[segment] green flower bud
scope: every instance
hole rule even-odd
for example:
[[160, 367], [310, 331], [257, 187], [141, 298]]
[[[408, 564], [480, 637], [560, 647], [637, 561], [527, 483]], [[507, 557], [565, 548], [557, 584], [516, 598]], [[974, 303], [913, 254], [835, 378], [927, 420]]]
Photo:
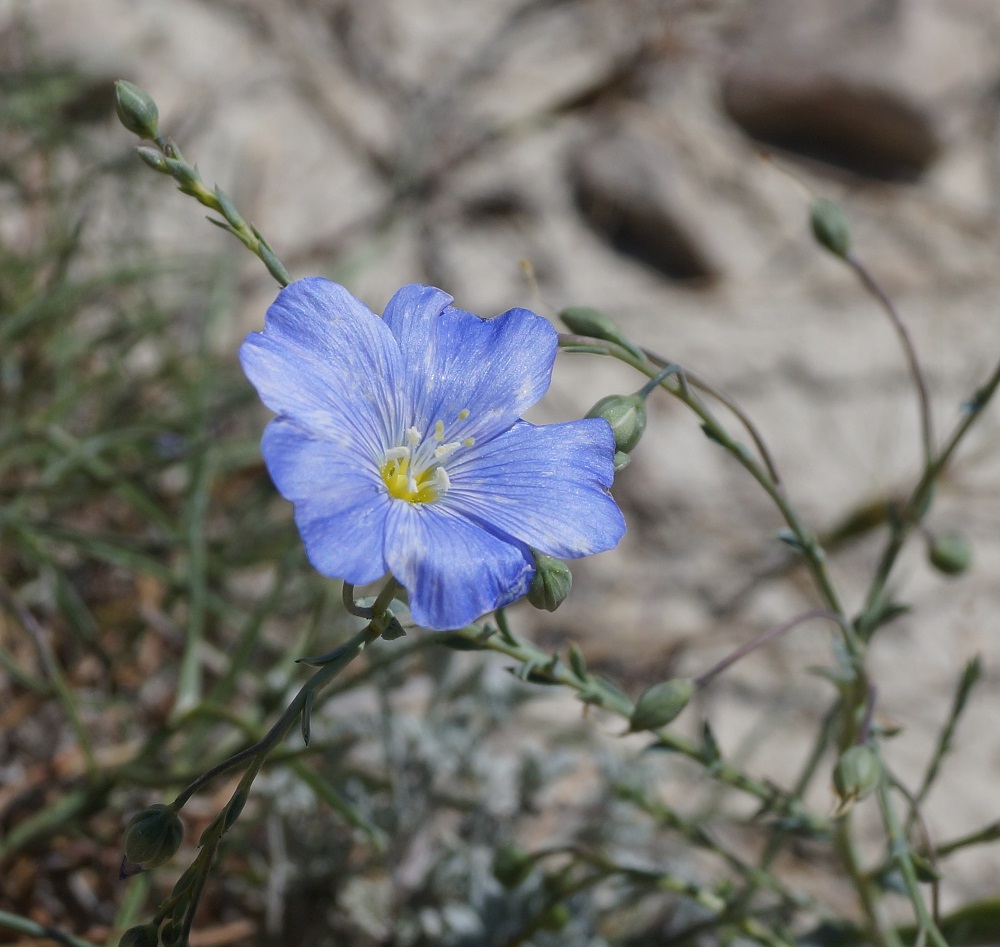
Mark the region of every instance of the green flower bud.
[[528, 853], [513, 845], [505, 845], [497, 850], [493, 858], [492, 871], [495, 878], [506, 888], [511, 889], [520, 885], [530, 874], [534, 867], [534, 861]]
[[155, 868], [169, 860], [177, 852], [183, 837], [183, 826], [175, 811], [169, 806], [162, 804], [155, 804], [134, 816], [126, 826], [124, 846], [126, 859], [147, 869]]
[[558, 316], [572, 333], [612, 342], [620, 346], [641, 361], [645, 356], [642, 350], [626, 336], [616, 322], [604, 312], [592, 307], [571, 307], [562, 311]]
[[578, 306], [566, 308], [559, 314], [559, 318], [573, 333], [619, 343], [623, 338], [623, 334], [620, 328], [612, 318], [602, 311], [592, 307]]
[[928, 560], [933, 567], [943, 574], [951, 576], [962, 574], [968, 569], [971, 562], [972, 552], [970, 542], [962, 534], [947, 534], [932, 541], [928, 548]]
[[654, 685], [644, 692], [637, 702], [630, 718], [629, 732], [657, 729], [673, 721], [684, 709], [694, 693], [694, 682], [689, 678], [677, 678]]
[[158, 930], [155, 925], [149, 924], [130, 928], [124, 932], [118, 943], [118, 947], [158, 947], [159, 943]]
[[847, 256], [850, 250], [850, 229], [848, 219], [839, 205], [828, 199], [820, 198], [813, 202], [810, 212], [810, 221], [814, 237], [819, 244], [835, 255], [842, 258]]
[[611, 426], [614, 435], [616, 451], [627, 454], [637, 445], [646, 427], [646, 415], [644, 399], [640, 394], [627, 395], [612, 395], [601, 399], [587, 414], [588, 418], [604, 418]]
[[572, 573], [565, 562], [536, 551], [532, 550], [536, 565], [536, 570], [526, 597], [530, 604], [537, 608], [552, 612], [556, 610], [569, 595], [572, 587]]
[[613, 460], [614, 470], [616, 474], [622, 471], [631, 461], [630, 455], [620, 451], [616, 451]]
[[158, 122], [158, 109], [152, 98], [144, 91], [134, 84], [125, 80], [117, 80], [115, 84], [114, 100], [116, 112], [123, 126], [141, 138], [151, 140], [159, 136]]
[[157, 149], [149, 146], [138, 146], [136, 151], [141, 160], [149, 167], [158, 172], [167, 174], [171, 173], [167, 158]]
[[841, 755], [835, 767], [833, 777], [834, 785], [842, 805], [849, 805], [870, 795], [878, 786], [882, 775], [880, 759], [875, 749], [867, 744], [853, 745]]

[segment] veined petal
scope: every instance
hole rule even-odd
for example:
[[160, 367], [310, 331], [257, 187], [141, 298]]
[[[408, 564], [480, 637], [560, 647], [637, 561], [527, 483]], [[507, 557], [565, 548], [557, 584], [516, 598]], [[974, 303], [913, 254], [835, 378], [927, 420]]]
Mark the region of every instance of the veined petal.
[[391, 505], [386, 525], [385, 557], [392, 575], [407, 589], [411, 614], [418, 625], [439, 630], [461, 627], [488, 611], [525, 595], [534, 572], [534, 562], [529, 550], [520, 544], [502, 539], [440, 505], [417, 507], [401, 501]]
[[575, 558], [613, 548], [625, 533], [624, 517], [608, 491], [613, 478], [614, 439], [609, 425], [602, 419], [588, 419], [539, 427], [522, 421], [492, 440], [462, 453], [448, 468], [450, 487], [441, 503], [452, 510], [549, 555], [564, 558]]
[[270, 474], [279, 492], [293, 502], [295, 519], [311, 563], [322, 574], [360, 585], [377, 580], [389, 571], [383, 555], [383, 540], [390, 501], [376, 467], [354, 453], [347, 453], [337, 444], [313, 436], [286, 419], [278, 418], [269, 423], [264, 433], [262, 451]]
[[439, 420], [450, 426], [463, 408], [469, 410], [469, 416], [456, 431], [456, 436], [483, 440], [509, 427], [526, 409], [537, 402], [549, 386], [557, 345], [557, 333], [546, 320], [525, 309], [514, 309], [488, 320], [449, 306], [452, 297], [434, 288], [414, 285], [401, 288], [386, 305], [384, 320], [398, 341], [407, 373], [415, 424], [426, 435]]
[[268, 311], [263, 332], [250, 334], [241, 346], [240, 357], [245, 372], [266, 405], [279, 414], [292, 418], [303, 428], [344, 445], [360, 443], [375, 454], [400, 438], [406, 417], [402, 362], [396, 341], [382, 320], [337, 284], [316, 277], [296, 281], [282, 290]]

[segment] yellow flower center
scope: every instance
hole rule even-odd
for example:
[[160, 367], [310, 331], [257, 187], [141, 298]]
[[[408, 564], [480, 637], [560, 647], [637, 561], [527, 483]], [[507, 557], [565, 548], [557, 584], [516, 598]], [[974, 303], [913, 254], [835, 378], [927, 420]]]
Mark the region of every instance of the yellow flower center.
[[[473, 436], [445, 441], [445, 424], [440, 420], [435, 423], [433, 437], [424, 439], [417, 428], [411, 427], [405, 433], [406, 444], [388, 449], [378, 469], [390, 495], [394, 498], [417, 504], [432, 502], [442, 496], [450, 486], [450, 479], [443, 463], [461, 448], [474, 446]], [[467, 408], [458, 413], [457, 423], [464, 422], [470, 416]]]

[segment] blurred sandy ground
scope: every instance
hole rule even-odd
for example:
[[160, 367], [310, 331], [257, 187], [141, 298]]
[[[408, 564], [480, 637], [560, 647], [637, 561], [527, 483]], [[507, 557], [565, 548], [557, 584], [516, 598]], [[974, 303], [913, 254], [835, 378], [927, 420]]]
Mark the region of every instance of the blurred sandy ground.
[[[796, 503], [821, 532], [852, 508], [912, 484], [919, 460], [916, 399], [889, 323], [844, 268], [812, 245], [806, 222], [809, 191], [840, 199], [853, 219], [856, 249], [897, 301], [925, 363], [939, 433], [949, 431], [967, 397], [1000, 356], [999, 6], [989, 0], [717, 0], [526, 0], [297, 0], [6, 0], [0, 15], [30, 19], [46, 54], [147, 87], [160, 103], [163, 126], [264, 232], [294, 274], [321, 273], [344, 281], [376, 310], [403, 282], [432, 281], [483, 315], [524, 304], [550, 315], [572, 303], [602, 306], [642, 343], [701, 373], [737, 398], [763, 431]], [[579, 640], [588, 656], [636, 686], [675, 671], [696, 673], [757, 632], [813, 603], [802, 576], [753, 583], [781, 558], [776, 514], [743, 472], [707, 440], [681, 406], [654, 400], [649, 433], [615, 489], [632, 527], [620, 550], [578, 565], [573, 599], [553, 617], [519, 616], [544, 641]], [[1000, 615], [1000, 413], [994, 405], [941, 487], [929, 526], [966, 532], [975, 545], [975, 565], [967, 577], [949, 582], [928, 570], [917, 543], [896, 572], [896, 595], [915, 609], [880, 635], [872, 657], [883, 719], [904, 727], [888, 751], [901, 776], [913, 780], [921, 773], [962, 665], [980, 651], [987, 671], [927, 814], [934, 835], [943, 840], [998, 819]], [[729, 671], [702, 701], [725, 752], [753, 754], [756, 770], [780, 781], [801, 761], [830, 690], [804, 669], [828, 660], [829, 632], [814, 623]], [[562, 358], [544, 416], [577, 417], [600, 395], [637, 386], [626, 372], [583, 356]], [[162, 242], [214, 251], [223, 241], [165, 181], [151, 181], [162, 193]], [[1000, 852], [987, 848], [948, 864], [946, 897], [997, 894]], [[850, 603], [859, 604], [880, 543], [851, 543], [834, 557], [833, 570]], [[247, 305], [234, 336], [258, 325], [273, 286], [247, 257]], [[108, 153], [130, 148], [126, 135], [108, 120]], [[764, 161], [748, 131], [777, 147], [777, 162]]]

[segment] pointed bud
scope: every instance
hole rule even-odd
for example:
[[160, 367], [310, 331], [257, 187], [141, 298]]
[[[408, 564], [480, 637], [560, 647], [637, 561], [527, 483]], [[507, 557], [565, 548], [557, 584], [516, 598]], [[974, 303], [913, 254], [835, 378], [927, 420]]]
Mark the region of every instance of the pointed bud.
[[835, 788], [843, 806], [851, 805], [871, 794], [878, 786], [882, 776], [881, 763], [878, 754], [874, 748], [867, 744], [853, 745], [845, 751], [838, 760], [834, 770], [833, 779]]
[[536, 570], [527, 594], [528, 602], [536, 608], [552, 612], [556, 610], [569, 595], [572, 587], [572, 573], [565, 562], [532, 549], [536, 566]]
[[126, 826], [124, 846], [126, 856], [129, 861], [148, 869], [155, 868], [169, 860], [179, 848], [183, 837], [183, 826], [175, 811], [167, 805], [156, 804], [135, 815]]
[[818, 243], [836, 256], [843, 258], [849, 254], [851, 241], [849, 222], [841, 207], [830, 199], [820, 198], [814, 201], [810, 211], [810, 221], [813, 234]]
[[971, 546], [968, 540], [961, 534], [953, 533], [936, 538], [931, 543], [928, 549], [928, 559], [931, 565], [944, 575], [953, 576], [964, 573], [970, 566], [972, 554]]
[[152, 140], [158, 137], [158, 109], [153, 99], [144, 91], [134, 84], [125, 80], [117, 80], [115, 84], [115, 108], [120, 121], [125, 128], [144, 139]]
[[159, 941], [157, 925], [148, 924], [130, 928], [124, 932], [118, 943], [118, 947], [158, 947]]
[[157, 149], [149, 146], [138, 146], [136, 151], [141, 160], [151, 168], [156, 171], [167, 174], [171, 173], [167, 158]]
[[528, 853], [513, 845], [506, 845], [499, 848], [494, 855], [492, 870], [494, 877], [506, 888], [511, 889], [520, 885], [530, 874], [534, 866], [534, 861]]
[[629, 722], [629, 732], [657, 729], [673, 721], [684, 709], [694, 693], [694, 682], [689, 678], [677, 678], [651, 686], [637, 701]]
[[610, 424], [615, 440], [616, 452], [627, 454], [637, 445], [646, 427], [646, 412], [643, 398], [640, 394], [627, 395], [612, 395], [601, 399], [587, 414], [588, 418], [604, 418]]
[[620, 333], [619, 327], [607, 314], [595, 308], [579, 306], [565, 309], [559, 313], [559, 317], [562, 321], [573, 333], [603, 339], [610, 340]]

